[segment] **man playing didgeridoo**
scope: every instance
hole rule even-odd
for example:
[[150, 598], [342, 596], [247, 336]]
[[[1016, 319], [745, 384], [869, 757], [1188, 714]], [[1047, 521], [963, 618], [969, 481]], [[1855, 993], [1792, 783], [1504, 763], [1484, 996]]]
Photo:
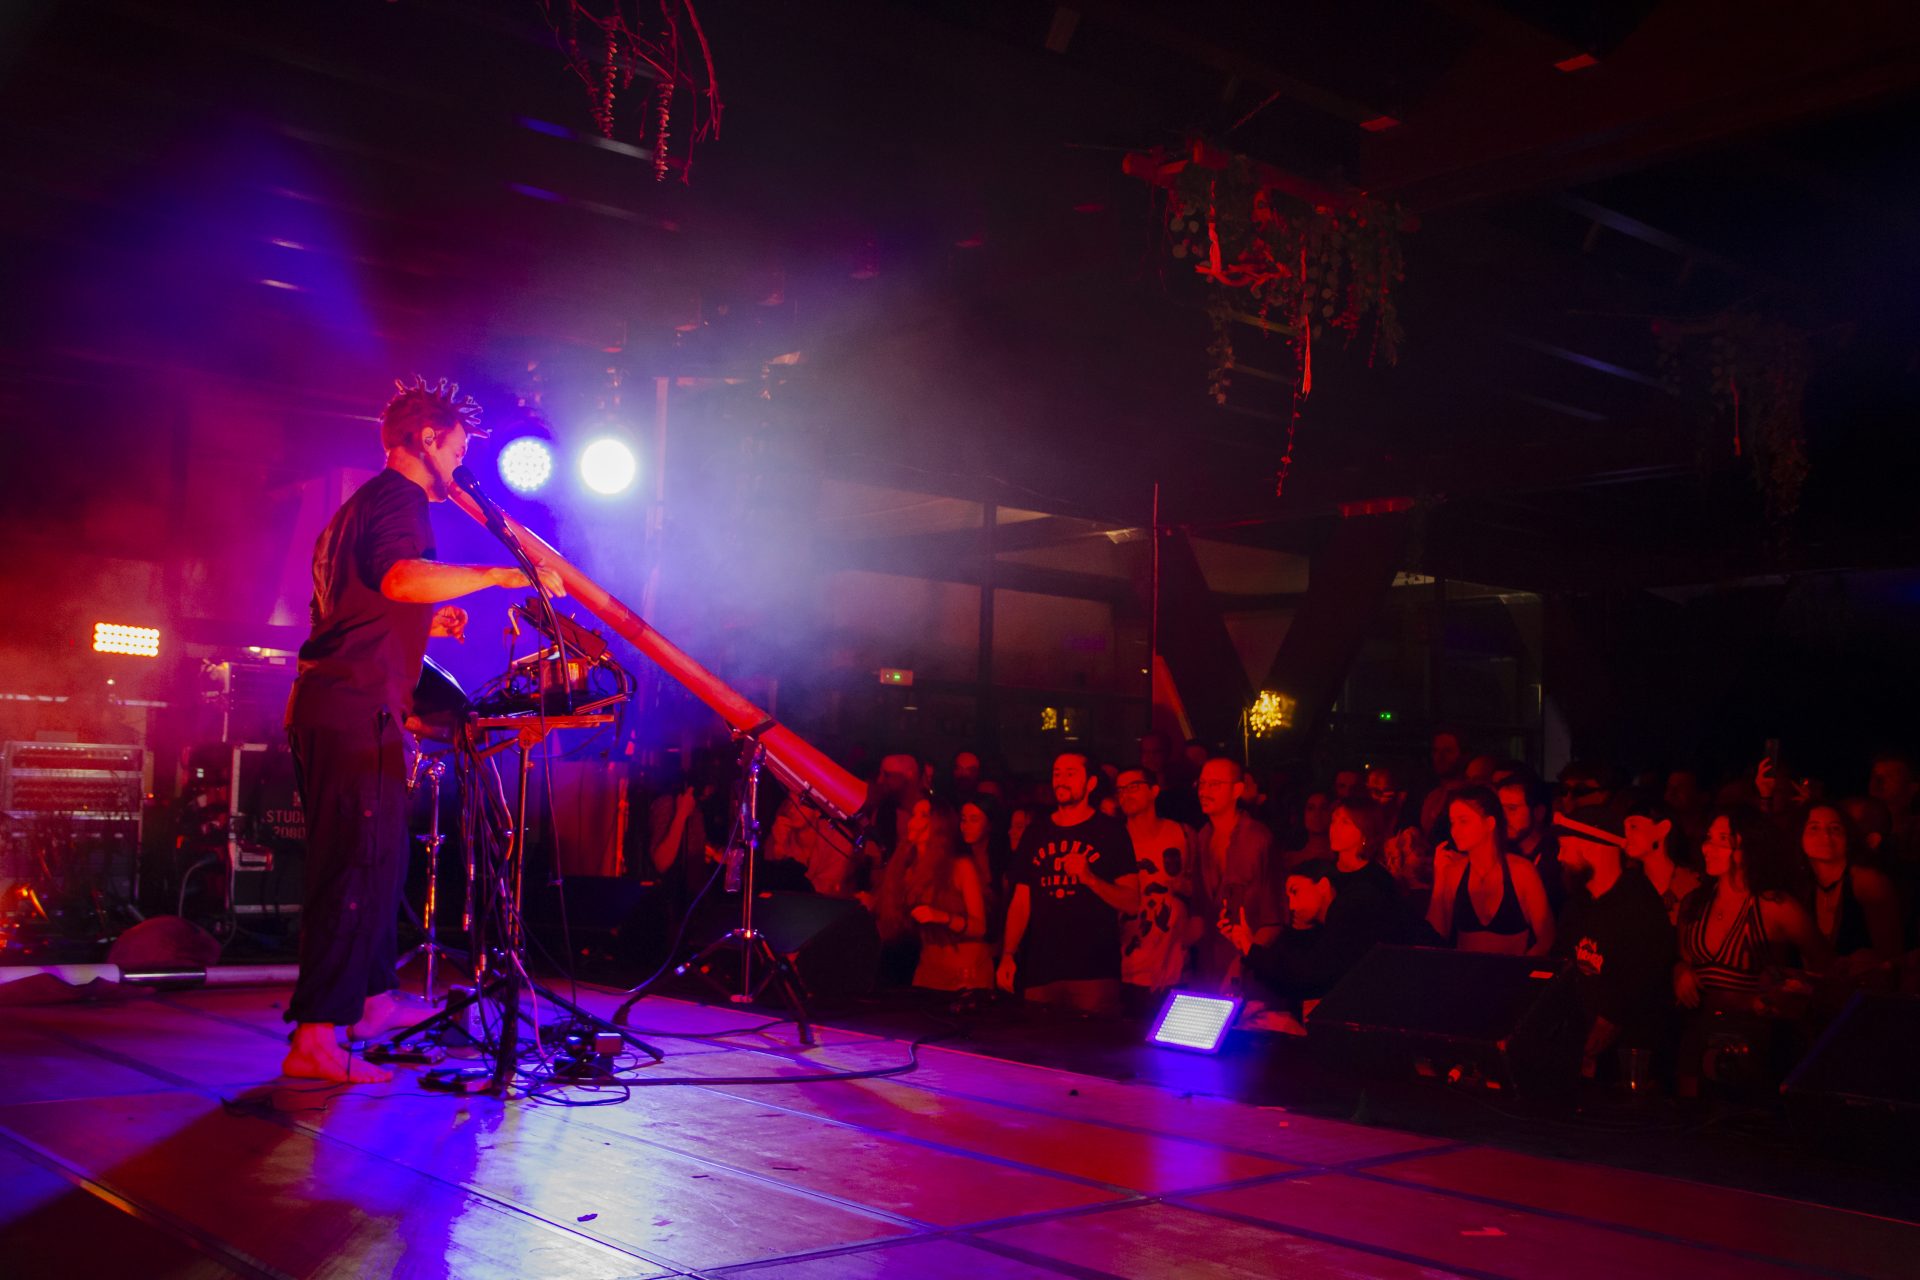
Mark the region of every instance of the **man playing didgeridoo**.
[[[530, 586], [519, 567], [441, 564], [436, 561], [428, 504], [447, 500], [472, 436], [481, 435], [478, 404], [443, 381], [432, 387], [417, 379], [400, 387], [379, 420], [386, 467], [348, 498], [319, 537], [313, 556], [312, 634], [302, 646], [286, 721], [309, 832], [298, 976], [285, 1018], [296, 1024], [282, 1072], [291, 1077], [362, 1083], [386, 1081], [391, 1073], [349, 1053], [339, 1040], [343, 1026], [349, 1040], [371, 1039], [415, 1019], [394, 997], [398, 909], [409, 853], [405, 726], [430, 635], [462, 637], [466, 611], [442, 603], [485, 588]], [[558, 576], [542, 568], [542, 584], [554, 597], [564, 594]]]

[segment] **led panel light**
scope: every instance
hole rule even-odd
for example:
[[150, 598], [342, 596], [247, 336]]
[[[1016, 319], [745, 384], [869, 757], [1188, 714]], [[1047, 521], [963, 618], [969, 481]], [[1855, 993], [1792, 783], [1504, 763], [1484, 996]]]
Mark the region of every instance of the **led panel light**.
[[158, 629], [100, 622], [94, 625], [93, 648], [96, 652], [148, 657], [158, 657], [160, 634]]
[[1149, 1037], [1149, 1042], [1160, 1046], [1206, 1053], [1218, 1052], [1242, 1002], [1239, 998], [1175, 990], [1170, 994]]

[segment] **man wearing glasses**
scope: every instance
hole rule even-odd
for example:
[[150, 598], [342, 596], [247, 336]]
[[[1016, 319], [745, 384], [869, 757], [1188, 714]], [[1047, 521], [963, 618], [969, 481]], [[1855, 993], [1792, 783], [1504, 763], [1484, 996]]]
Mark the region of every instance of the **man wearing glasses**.
[[1159, 776], [1143, 765], [1120, 770], [1115, 787], [1120, 812], [1124, 816], [1138, 868], [1141, 901], [1139, 910], [1123, 918], [1121, 967], [1126, 996], [1143, 1009], [1155, 1006], [1157, 994], [1177, 984], [1183, 975], [1189, 943], [1191, 877], [1189, 851], [1190, 831], [1180, 823], [1159, 815], [1156, 804], [1161, 792]]

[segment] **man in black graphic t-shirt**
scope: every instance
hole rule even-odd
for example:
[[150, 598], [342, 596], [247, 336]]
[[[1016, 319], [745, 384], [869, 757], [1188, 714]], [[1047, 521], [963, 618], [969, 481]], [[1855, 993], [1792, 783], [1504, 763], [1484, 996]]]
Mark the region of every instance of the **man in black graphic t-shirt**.
[[[393, 998], [398, 903], [409, 853], [406, 808], [405, 726], [429, 635], [462, 636], [467, 618], [463, 609], [437, 604], [487, 587], [528, 585], [520, 568], [437, 564], [427, 504], [447, 500], [470, 436], [478, 434], [479, 405], [442, 381], [437, 387], [403, 383], [380, 420], [387, 467], [348, 498], [315, 543], [311, 635], [302, 648], [286, 721], [309, 831], [298, 979], [285, 1016], [296, 1025], [282, 1070], [288, 1076], [346, 1082], [379, 1082], [391, 1074], [343, 1051], [336, 1030], [346, 1026], [352, 1038], [371, 1038], [413, 1020]], [[550, 594], [564, 594], [557, 574], [540, 571]]]
[[1118, 1013], [1121, 995], [1120, 945], [1122, 916], [1139, 910], [1139, 889], [1136, 860], [1126, 827], [1119, 819], [1099, 813], [1090, 802], [1095, 780], [1086, 755], [1071, 751], [1057, 756], [1052, 767], [1056, 813], [1029, 826], [1013, 859], [1013, 896], [1009, 905], [998, 982], [1013, 991], [1017, 978], [1030, 1002], [1066, 1005], [1083, 1012]]

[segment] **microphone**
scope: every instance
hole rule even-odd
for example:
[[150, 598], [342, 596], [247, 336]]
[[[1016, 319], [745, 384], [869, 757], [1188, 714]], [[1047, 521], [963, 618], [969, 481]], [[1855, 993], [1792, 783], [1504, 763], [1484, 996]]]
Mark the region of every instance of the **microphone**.
[[501, 510], [480, 485], [470, 468], [463, 464], [453, 469], [452, 478], [455, 485], [474, 499], [486, 516], [489, 527], [498, 533], [505, 529], [504, 516]]

